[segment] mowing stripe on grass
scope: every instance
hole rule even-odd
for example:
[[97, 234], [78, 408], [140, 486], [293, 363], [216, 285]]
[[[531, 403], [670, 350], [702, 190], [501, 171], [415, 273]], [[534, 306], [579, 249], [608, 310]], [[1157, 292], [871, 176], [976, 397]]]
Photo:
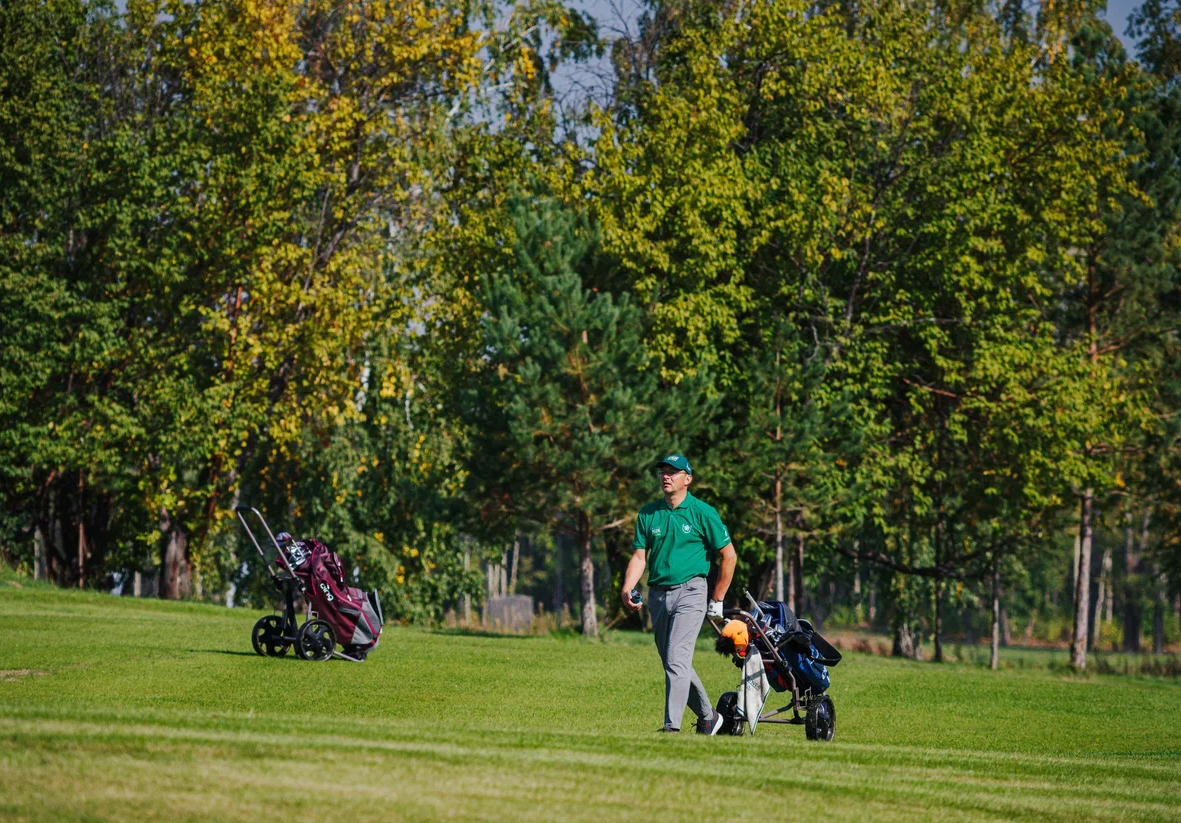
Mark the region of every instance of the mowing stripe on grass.
[[[992, 672], [967, 664], [936, 666], [851, 653], [833, 673], [838, 719], [837, 743], [807, 743], [799, 727], [760, 727], [758, 736], [737, 739], [655, 735], [662, 714], [663, 676], [648, 637], [611, 638], [602, 644], [557, 637], [503, 638], [392, 628], [365, 665], [257, 658], [249, 650], [249, 629], [258, 614], [189, 604], [136, 601], [30, 587], [0, 596], [0, 670], [46, 673], [0, 678], [0, 818], [33, 821], [115, 820], [338, 821], [341, 805], [362, 820], [649, 821], [654, 817], [750, 822], [750, 816], [842, 820], [1181, 820], [1181, 686], [1152, 678], [1080, 677], [1037, 668]], [[699, 651], [696, 665], [713, 697], [737, 681], [729, 660]]]

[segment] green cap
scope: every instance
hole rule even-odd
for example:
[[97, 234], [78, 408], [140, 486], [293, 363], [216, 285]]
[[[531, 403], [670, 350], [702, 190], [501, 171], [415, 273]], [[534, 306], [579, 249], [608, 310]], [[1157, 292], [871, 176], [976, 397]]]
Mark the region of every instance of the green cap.
[[680, 454], [674, 453], [664, 458], [658, 462], [658, 465], [668, 465], [678, 470], [684, 471], [689, 475], [693, 475], [693, 470], [687, 458]]

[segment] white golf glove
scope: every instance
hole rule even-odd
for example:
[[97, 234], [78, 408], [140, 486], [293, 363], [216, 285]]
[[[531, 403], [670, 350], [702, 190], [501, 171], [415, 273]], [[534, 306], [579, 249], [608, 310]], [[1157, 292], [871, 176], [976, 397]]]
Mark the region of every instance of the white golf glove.
[[709, 600], [706, 614], [707, 618], [721, 618], [723, 615], [723, 602], [720, 600]]

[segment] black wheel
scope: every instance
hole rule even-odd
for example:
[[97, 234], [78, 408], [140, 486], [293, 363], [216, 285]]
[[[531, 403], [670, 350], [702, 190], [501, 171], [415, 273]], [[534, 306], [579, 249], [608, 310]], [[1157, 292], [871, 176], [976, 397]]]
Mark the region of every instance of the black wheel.
[[805, 722], [805, 728], [807, 739], [827, 742], [833, 739], [835, 732], [835, 709], [832, 699], [825, 694], [809, 702], [806, 713]]
[[741, 736], [744, 731], [744, 720], [737, 715], [737, 702], [738, 694], [734, 691], [722, 693], [715, 710], [723, 717], [722, 725], [718, 731], [719, 735]]
[[255, 623], [252, 632], [252, 645], [257, 654], [261, 656], [282, 656], [289, 650], [289, 644], [281, 640], [283, 633], [283, 619], [276, 615], [269, 615], [261, 618]]
[[297, 634], [296, 649], [297, 653], [301, 659], [309, 661], [323, 661], [329, 659], [332, 655], [336, 645], [334, 635], [329, 624], [322, 620], [317, 619], [305, 622]]

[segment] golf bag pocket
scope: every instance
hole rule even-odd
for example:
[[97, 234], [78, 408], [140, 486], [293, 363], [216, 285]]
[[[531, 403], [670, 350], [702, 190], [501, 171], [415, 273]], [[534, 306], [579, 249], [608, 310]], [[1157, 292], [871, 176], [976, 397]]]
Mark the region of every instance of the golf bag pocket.
[[812, 646], [807, 652], [798, 652], [790, 651], [784, 656], [789, 662], [796, 676], [802, 690], [810, 690], [818, 695], [829, 688], [831, 682], [827, 667], [821, 661], [819, 652]]
[[384, 617], [380, 607], [377, 591], [365, 592], [357, 588], [349, 588], [349, 594], [352, 602], [348, 611], [356, 620], [352, 636], [346, 643], [352, 646], [369, 648], [375, 646], [380, 636], [384, 621]]

